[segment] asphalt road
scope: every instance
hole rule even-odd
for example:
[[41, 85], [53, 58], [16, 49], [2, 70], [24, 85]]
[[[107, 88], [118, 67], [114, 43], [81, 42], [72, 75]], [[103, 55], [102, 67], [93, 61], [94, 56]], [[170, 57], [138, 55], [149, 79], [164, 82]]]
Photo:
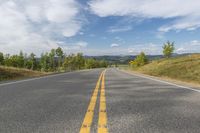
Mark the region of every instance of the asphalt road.
[[11, 83], [0, 84], [0, 133], [76, 133], [86, 131], [104, 133], [102, 132], [119, 133], [200, 133], [200, 92], [172, 85], [125, 73], [116, 69], [107, 69], [104, 76], [103, 69], [96, 69], [94, 70], [88, 70], [63, 74], [36, 79]]

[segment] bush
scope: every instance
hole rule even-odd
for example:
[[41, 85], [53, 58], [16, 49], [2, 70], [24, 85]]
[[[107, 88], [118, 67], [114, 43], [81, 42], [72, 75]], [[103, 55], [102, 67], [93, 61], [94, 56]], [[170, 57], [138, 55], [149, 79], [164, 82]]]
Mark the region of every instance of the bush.
[[134, 60], [129, 62], [129, 64], [133, 67], [137, 67], [142, 66], [148, 63], [148, 59], [144, 52], [141, 52]]

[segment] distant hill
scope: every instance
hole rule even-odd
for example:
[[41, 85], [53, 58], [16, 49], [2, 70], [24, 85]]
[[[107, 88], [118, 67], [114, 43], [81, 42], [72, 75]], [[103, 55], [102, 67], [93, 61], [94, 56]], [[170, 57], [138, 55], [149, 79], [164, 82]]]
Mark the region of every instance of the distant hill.
[[[93, 58], [99, 60], [103, 60], [107, 61], [112, 64], [127, 64], [132, 60], [134, 60], [136, 56], [134, 55], [128, 55], [124, 56], [118, 55], [114, 56], [116, 55], [111, 56], [113, 55], [106, 55], [102, 56], [84, 56], [87, 58]], [[163, 55], [148, 55], [149, 60], [152, 60], [159, 59], [163, 58]], [[191, 53], [188, 53], [184, 54], [174, 54], [173, 57], [182, 56], [188, 55]]]

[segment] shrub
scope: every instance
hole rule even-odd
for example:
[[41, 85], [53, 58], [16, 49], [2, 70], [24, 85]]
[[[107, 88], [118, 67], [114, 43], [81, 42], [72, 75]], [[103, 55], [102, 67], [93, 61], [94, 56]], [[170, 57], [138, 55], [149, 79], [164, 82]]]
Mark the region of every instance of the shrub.
[[129, 64], [133, 67], [137, 67], [142, 66], [148, 63], [148, 59], [144, 52], [141, 52], [134, 60], [129, 62]]

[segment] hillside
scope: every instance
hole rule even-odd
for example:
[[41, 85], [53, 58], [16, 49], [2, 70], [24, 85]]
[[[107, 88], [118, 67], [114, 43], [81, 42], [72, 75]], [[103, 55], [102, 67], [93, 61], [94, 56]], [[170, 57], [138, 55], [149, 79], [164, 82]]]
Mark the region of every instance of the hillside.
[[[136, 55], [105, 55], [103, 56], [85, 56], [85, 58], [93, 58], [97, 60], [104, 60], [110, 63], [111, 64], [121, 64], [125, 65], [123, 64], [128, 64], [130, 61], [135, 59]], [[163, 58], [163, 55], [147, 55], [149, 60], [153, 60]], [[187, 53], [183, 54], [174, 54], [171, 56], [175, 57], [179, 57], [183, 56], [190, 55], [190, 53]]]
[[162, 59], [153, 61], [150, 63], [142, 67], [138, 68], [138, 71], [143, 72], [141, 73], [148, 74], [154, 76], [167, 77], [180, 80], [183, 81], [185, 81], [193, 83], [200, 83], [200, 54], [195, 54], [191, 55], [188, 55], [180, 57], [175, 57], [168, 59]]
[[[110, 63], [111, 64], [127, 64], [132, 60], [134, 60], [136, 56], [134, 55], [123, 55], [125, 56], [121, 55], [122, 56], [118, 55], [119, 56], [115, 55], [106, 55], [102, 56], [84, 56], [87, 58], [93, 58], [97, 60], [104, 60]], [[148, 55], [148, 58], [151, 60], [161, 58], [164, 56], [160, 55]]]
[[0, 81], [5, 80], [9, 80], [20, 79], [25, 78], [36, 77], [46, 75], [47, 73], [37, 71], [33, 71], [25, 69], [21, 69], [12, 67], [8, 67], [0, 66]]

